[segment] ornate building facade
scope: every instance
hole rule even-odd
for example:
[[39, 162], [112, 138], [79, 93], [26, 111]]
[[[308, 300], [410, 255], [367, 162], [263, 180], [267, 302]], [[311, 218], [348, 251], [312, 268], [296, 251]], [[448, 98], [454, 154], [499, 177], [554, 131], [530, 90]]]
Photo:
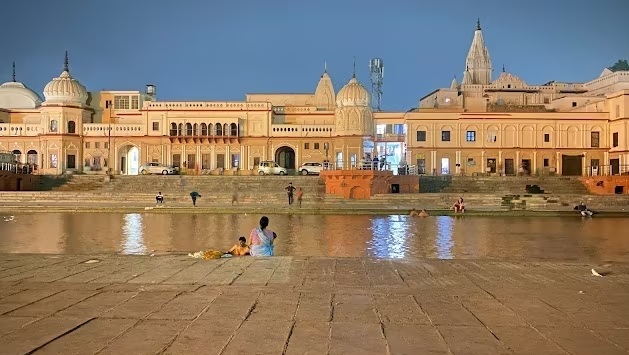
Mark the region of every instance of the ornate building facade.
[[597, 79], [584, 83], [566, 83], [551, 81], [542, 85], [530, 85], [504, 69], [496, 79], [492, 79], [492, 64], [479, 21], [474, 32], [461, 83], [454, 79], [449, 87], [438, 89], [420, 99], [418, 108], [403, 112], [374, 112], [370, 105], [370, 94], [354, 75], [337, 93], [326, 69], [311, 94], [247, 94], [245, 100], [236, 102], [198, 101], [158, 101], [154, 85], [147, 85], [145, 91], [108, 91], [90, 92], [71, 75], [67, 55], [62, 73], [45, 86], [42, 100], [38, 94], [15, 79], [0, 85], [0, 151], [12, 152], [21, 163], [33, 165], [40, 174], [61, 174], [71, 172], [103, 174], [109, 169], [115, 174], [138, 174], [141, 165], [150, 161], [185, 168], [190, 174], [217, 171], [253, 173], [261, 161], [273, 160], [292, 170], [303, 163], [330, 161], [338, 168], [359, 167], [362, 161], [377, 157], [386, 160], [387, 166], [406, 165], [415, 167], [414, 171], [429, 174], [561, 174], [565, 175], [620, 174], [629, 171], [629, 71], [605, 69]]

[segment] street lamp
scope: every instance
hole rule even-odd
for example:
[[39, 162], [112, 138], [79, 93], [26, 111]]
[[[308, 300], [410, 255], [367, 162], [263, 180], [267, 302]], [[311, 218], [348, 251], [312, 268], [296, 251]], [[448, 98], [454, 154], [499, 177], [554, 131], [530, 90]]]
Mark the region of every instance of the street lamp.
[[110, 168], [111, 162], [111, 129], [112, 111], [113, 107], [112, 102], [111, 100], [107, 100], [106, 103], [106, 107], [109, 108], [108, 130], [108, 148], [107, 169], [107, 174], [110, 178], [111, 176], [111, 166]]
[[324, 147], [326, 154], [326, 162], [325, 166], [327, 170], [329, 167], [329, 157], [328, 153], [329, 149], [329, 144], [328, 142], [324, 142]]

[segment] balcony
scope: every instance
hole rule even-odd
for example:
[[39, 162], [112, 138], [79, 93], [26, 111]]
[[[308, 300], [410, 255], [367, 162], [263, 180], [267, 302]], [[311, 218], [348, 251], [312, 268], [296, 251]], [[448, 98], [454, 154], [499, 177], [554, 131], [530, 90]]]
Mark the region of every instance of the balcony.
[[405, 142], [406, 140], [406, 135], [402, 134], [392, 134], [386, 133], [388, 134], [377, 134], [375, 138], [376, 143], [377, 142]]
[[193, 111], [197, 110], [202, 111], [228, 111], [267, 110], [271, 110], [271, 104], [266, 102], [152, 102], [148, 101], [143, 103], [142, 110], [149, 110], [161, 111], [166, 110], [178, 110]]

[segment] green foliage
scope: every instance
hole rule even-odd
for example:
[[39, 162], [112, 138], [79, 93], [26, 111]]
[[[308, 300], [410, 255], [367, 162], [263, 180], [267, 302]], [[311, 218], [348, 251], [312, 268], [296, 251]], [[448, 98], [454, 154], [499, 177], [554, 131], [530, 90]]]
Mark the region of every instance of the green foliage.
[[614, 72], [619, 71], [629, 71], [629, 64], [628, 60], [624, 59], [620, 59], [611, 67], [609, 67], [610, 70]]

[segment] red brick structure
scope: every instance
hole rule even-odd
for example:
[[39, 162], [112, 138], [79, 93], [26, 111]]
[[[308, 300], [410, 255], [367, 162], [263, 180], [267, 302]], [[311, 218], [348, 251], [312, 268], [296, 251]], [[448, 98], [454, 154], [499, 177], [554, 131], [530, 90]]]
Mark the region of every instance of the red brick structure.
[[580, 178], [581, 182], [585, 185], [590, 193], [598, 195], [619, 194], [629, 194], [629, 175], [617, 175], [613, 176], [593, 176]]
[[23, 174], [16, 174], [11, 172], [5, 171], [0, 171], [0, 191], [31, 191], [35, 190], [39, 182], [39, 175]]
[[347, 199], [368, 199], [377, 194], [385, 194], [394, 192], [393, 185], [399, 193], [419, 192], [419, 182], [417, 176], [406, 176], [394, 175], [389, 171], [359, 170], [329, 170], [321, 172], [321, 178], [324, 179], [327, 194], [340, 196]]

